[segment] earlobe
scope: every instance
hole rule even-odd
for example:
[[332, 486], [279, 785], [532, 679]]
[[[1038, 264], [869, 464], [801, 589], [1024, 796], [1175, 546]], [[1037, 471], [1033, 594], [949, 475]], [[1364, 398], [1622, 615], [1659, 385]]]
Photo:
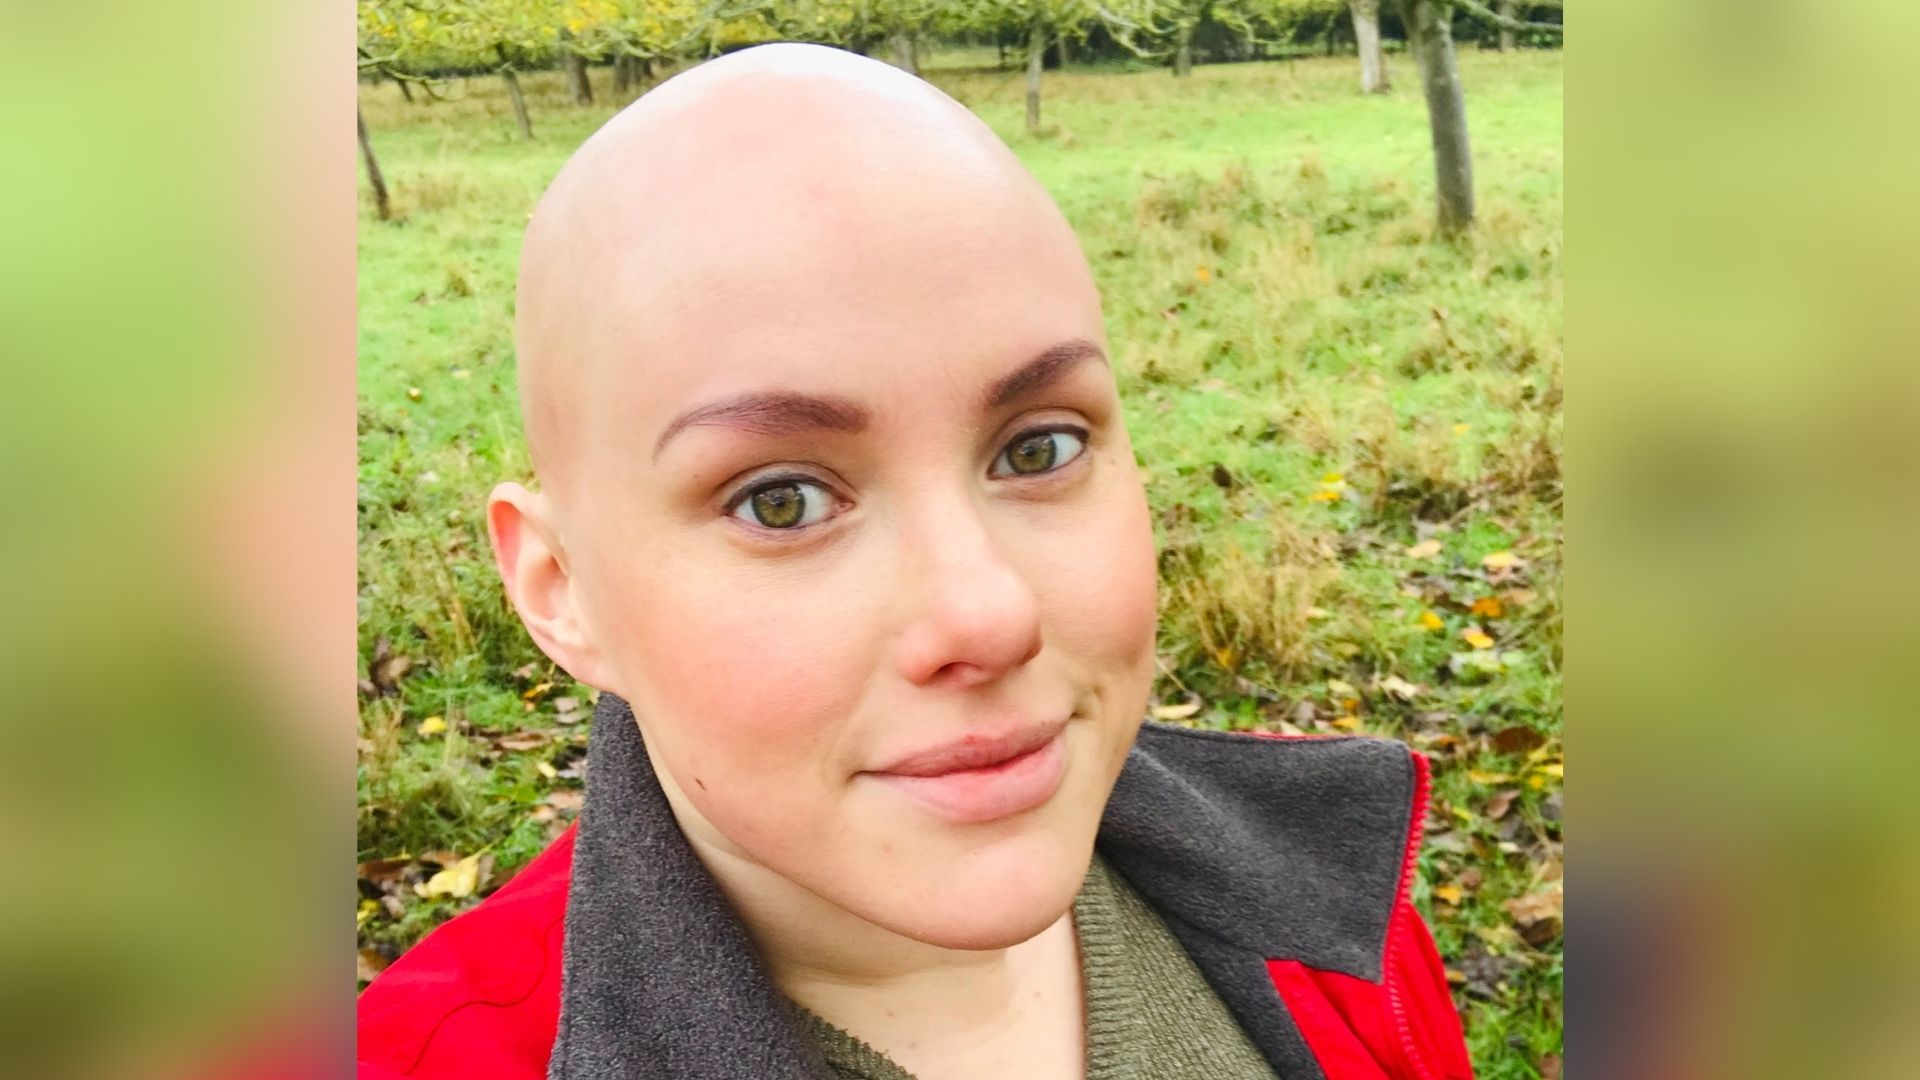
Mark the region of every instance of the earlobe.
[[497, 568], [508, 597], [539, 649], [579, 681], [604, 689], [596, 650], [576, 601], [562, 541], [547, 498], [516, 483], [502, 483], [489, 496], [487, 511], [488, 530]]

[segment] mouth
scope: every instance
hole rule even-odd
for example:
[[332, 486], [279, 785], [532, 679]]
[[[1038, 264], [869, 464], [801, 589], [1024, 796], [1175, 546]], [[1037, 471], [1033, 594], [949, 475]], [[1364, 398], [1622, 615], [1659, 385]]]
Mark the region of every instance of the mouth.
[[909, 755], [882, 769], [862, 774], [955, 824], [974, 824], [998, 820], [1037, 808], [1050, 799], [1060, 786], [1067, 765], [1063, 721], [996, 736], [975, 736]]

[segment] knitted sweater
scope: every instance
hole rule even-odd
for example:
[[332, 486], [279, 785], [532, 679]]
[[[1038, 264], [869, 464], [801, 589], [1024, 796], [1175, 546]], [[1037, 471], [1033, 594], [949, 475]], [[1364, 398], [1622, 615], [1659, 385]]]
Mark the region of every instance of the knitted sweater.
[[[1152, 908], [1097, 854], [1072, 907], [1085, 989], [1087, 1079], [1096, 1080], [1275, 1080], [1274, 1072]], [[911, 1075], [880, 1052], [810, 1011], [795, 1009], [838, 1080], [915, 1080]]]

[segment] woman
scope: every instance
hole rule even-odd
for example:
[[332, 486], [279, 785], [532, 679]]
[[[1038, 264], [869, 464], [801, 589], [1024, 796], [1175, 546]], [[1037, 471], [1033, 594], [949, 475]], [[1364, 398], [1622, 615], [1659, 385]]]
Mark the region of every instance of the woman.
[[501, 484], [489, 503], [489, 528], [505, 588], [539, 647], [580, 681], [600, 688], [582, 822], [504, 889], [403, 956], [360, 999], [363, 1076], [747, 1077], [1433, 1077], [1470, 1075], [1443, 974], [1406, 891], [1425, 793], [1424, 764], [1398, 744], [1362, 739], [1279, 741], [1141, 725], [1154, 665], [1155, 565], [1150, 522], [1108, 363], [1098, 295], [1072, 232], [1046, 195], [986, 126], [925, 82], [843, 51], [783, 44], [739, 52], [664, 83], [589, 139], [541, 198], [523, 247], [516, 326], [523, 415], [541, 492]]

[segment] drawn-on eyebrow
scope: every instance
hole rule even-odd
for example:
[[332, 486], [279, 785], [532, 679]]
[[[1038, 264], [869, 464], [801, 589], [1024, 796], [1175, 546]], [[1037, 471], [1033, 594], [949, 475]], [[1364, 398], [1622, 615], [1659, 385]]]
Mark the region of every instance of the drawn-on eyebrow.
[[825, 430], [856, 433], [867, 427], [870, 418], [866, 408], [845, 399], [788, 392], [745, 393], [685, 412], [669, 424], [657, 441], [654, 450], [655, 459], [672, 438], [686, 428], [696, 426], [725, 426], [753, 435], [780, 437], [811, 430]]
[[1057, 382], [1083, 362], [1091, 360], [1107, 361], [1105, 355], [1095, 343], [1083, 339], [1074, 339], [1051, 346], [1015, 371], [999, 379], [988, 388], [984, 398], [986, 410], [998, 409], [1021, 397]]

